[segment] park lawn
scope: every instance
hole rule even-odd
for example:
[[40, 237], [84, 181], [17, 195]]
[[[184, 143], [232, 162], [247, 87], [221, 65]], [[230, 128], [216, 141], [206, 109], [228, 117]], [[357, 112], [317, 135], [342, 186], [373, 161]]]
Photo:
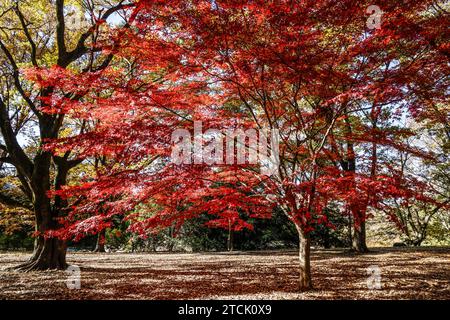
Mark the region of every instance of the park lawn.
[[[0, 253], [0, 299], [450, 299], [450, 248], [378, 248], [365, 255], [357, 255], [341, 250], [312, 250], [312, 269], [314, 290], [303, 293], [298, 292], [297, 273], [297, 252], [291, 251], [217, 253], [144, 253], [140, 254], [112, 253], [69, 253], [67, 259], [68, 263], [79, 266], [81, 270], [81, 289], [67, 289], [68, 274], [64, 271], [50, 271], [22, 273], [6, 269], [26, 260], [29, 254], [12, 252]], [[381, 289], [371, 291], [368, 287], [368, 267], [378, 266], [381, 273]]]

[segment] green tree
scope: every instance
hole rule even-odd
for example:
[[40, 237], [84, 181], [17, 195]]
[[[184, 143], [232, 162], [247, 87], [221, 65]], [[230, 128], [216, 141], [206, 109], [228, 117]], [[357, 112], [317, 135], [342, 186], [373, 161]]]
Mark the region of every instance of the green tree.
[[[25, 78], [21, 70], [32, 67], [37, 68], [56, 66], [62, 69], [69, 68], [81, 73], [99, 72], [111, 63], [113, 55], [101, 55], [101, 47], [97, 45], [107, 29], [100, 22], [105, 20], [127, 8], [127, 3], [118, 0], [112, 5], [105, 1], [96, 1], [92, 0], [74, 1], [55, 0], [22, 1], [2, 0], [0, 16], [0, 75], [2, 79], [0, 91], [0, 118], [2, 161], [14, 170], [20, 184], [20, 188], [35, 215], [35, 232], [36, 236], [33, 255], [28, 262], [17, 268], [21, 270], [50, 269], [64, 269], [66, 265], [66, 242], [55, 238], [47, 238], [42, 235], [58, 228], [57, 218], [64, 214], [64, 210], [68, 204], [66, 200], [56, 196], [48, 197], [49, 191], [59, 189], [68, 182], [69, 171], [80, 164], [81, 160], [75, 159], [70, 151], [56, 156], [42, 147], [47, 140], [61, 137], [64, 131], [82, 132], [86, 130], [86, 126], [83, 122], [71, 120], [67, 115], [43, 112], [43, 109], [52, 108], [53, 97], [62, 96], [76, 100], [82, 99], [81, 96], [55, 89], [51, 86], [37, 89]], [[2, 192], [1, 202], [5, 203], [12, 200], [6, 193]]]

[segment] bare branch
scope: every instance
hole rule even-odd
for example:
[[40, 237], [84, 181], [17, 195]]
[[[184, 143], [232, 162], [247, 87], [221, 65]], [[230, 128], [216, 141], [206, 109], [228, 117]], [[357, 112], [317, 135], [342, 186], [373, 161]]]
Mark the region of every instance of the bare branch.
[[14, 10], [19, 18], [20, 21], [24, 32], [30, 44], [31, 48], [31, 59], [33, 66], [38, 67], [37, 58], [36, 60], [37, 52], [36, 45], [32, 38], [30, 34], [24, 17], [21, 11], [20, 11], [18, 3], [17, 3], [15, 8], [14, 9]]

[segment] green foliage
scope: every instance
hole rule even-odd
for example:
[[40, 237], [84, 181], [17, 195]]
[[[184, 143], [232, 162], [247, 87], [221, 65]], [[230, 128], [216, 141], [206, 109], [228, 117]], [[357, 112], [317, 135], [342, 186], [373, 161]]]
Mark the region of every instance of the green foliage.
[[348, 217], [344, 216], [340, 213], [334, 208], [328, 208], [327, 211], [327, 216], [332, 226], [331, 228], [324, 225], [318, 225], [315, 229], [311, 234], [311, 240], [313, 245], [324, 248], [336, 248], [351, 247], [351, 242], [349, 232], [349, 226], [351, 229], [351, 224]]
[[[0, 250], [33, 250], [34, 240], [31, 235], [33, 229], [32, 225], [28, 224], [16, 224], [14, 231], [6, 231], [5, 226], [0, 226]], [[3, 215], [5, 213], [0, 213], [0, 220]]]

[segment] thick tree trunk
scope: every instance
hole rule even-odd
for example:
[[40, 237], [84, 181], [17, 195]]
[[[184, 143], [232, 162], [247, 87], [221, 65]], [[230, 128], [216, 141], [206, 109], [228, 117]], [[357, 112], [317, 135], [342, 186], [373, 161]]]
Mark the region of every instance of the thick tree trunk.
[[16, 270], [24, 271], [45, 270], [53, 269], [54, 270], [64, 270], [67, 268], [66, 257], [66, 244], [64, 241], [52, 238], [46, 239], [39, 237], [36, 242], [36, 246], [32, 255], [29, 261], [25, 263], [13, 268]]
[[366, 253], [369, 251], [367, 246], [366, 243], [366, 227], [365, 222], [363, 219], [357, 222], [355, 221], [353, 229], [352, 249], [356, 252], [361, 253]]
[[[16, 121], [12, 121], [9, 105], [0, 95], [0, 132], [2, 136], [2, 151], [7, 153], [1, 155], [9, 158], [9, 162], [16, 168], [18, 177], [22, 185], [22, 190], [34, 208], [36, 219], [35, 229], [40, 235], [35, 242], [35, 249], [33, 255], [28, 263], [18, 267], [18, 269], [30, 270], [51, 269], [64, 269], [66, 265], [65, 259], [66, 245], [63, 241], [43, 238], [44, 233], [59, 227], [55, 218], [62, 214], [67, 206], [67, 201], [56, 196], [52, 204], [47, 195], [49, 190], [59, 190], [66, 182], [67, 172], [81, 162], [77, 160], [69, 161], [70, 151], [66, 152], [62, 157], [53, 155], [40, 147], [48, 140], [58, 138], [59, 132], [64, 123], [65, 114], [54, 115], [41, 112], [49, 105], [42, 98], [50, 98], [54, 91], [54, 87], [50, 86], [40, 89], [36, 99], [31, 99], [31, 95], [23, 86], [22, 76], [19, 71], [18, 60], [23, 60], [23, 56], [9, 51], [8, 46], [0, 42], [0, 49], [5, 56], [8, 74], [12, 76], [14, 87], [26, 103], [19, 108], [23, 111], [15, 114], [20, 116], [34, 114], [38, 124], [41, 145], [33, 158], [31, 153], [23, 149], [17, 138], [20, 131]], [[57, 65], [62, 68], [66, 68], [72, 63], [79, 60], [82, 56], [90, 51], [86, 43], [90, 37], [85, 34], [78, 40], [77, 48], [68, 53], [64, 32], [64, 0], [57, 0], [54, 5], [56, 10], [55, 41], [57, 48]], [[102, 58], [101, 64], [96, 67], [97, 72], [104, 69], [111, 63], [112, 54], [106, 60]], [[113, 13], [123, 9], [123, 5], [118, 5], [103, 14], [105, 20]], [[31, 60], [25, 59], [37, 67], [36, 49], [32, 43]], [[25, 28], [25, 18], [17, 5], [14, 9]], [[80, 100], [83, 95], [73, 93], [65, 95], [74, 100]], [[90, 70], [101, 60], [91, 60]], [[57, 168], [55, 172], [49, 173], [52, 167], [52, 159]], [[12, 107], [16, 107], [20, 101], [10, 101]], [[54, 184], [49, 183], [56, 172]]]
[[[62, 201], [57, 197], [52, 208], [51, 200], [47, 194], [50, 189], [50, 176], [51, 154], [44, 152], [40, 152], [35, 156], [33, 172], [31, 179], [31, 188], [33, 195], [32, 199], [35, 216], [35, 229], [38, 234], [35, 243], [34, 251], [29, 261], [13, 269], [25, 271], [54, 269], [63, 270], [67, 268], [66, 259], [66, 255], [67, 247], [66, 242], [58, 239], [45, 237], [49, 231], [57, 230], [60, 226], [57, 220], [62, 208], [67, 204], [66, 201]], [[65, 183], [68, 170], [66, 167], [58, 167], [55, 184], [55, 188], [58, 189]]]
[[[12, 268], [15, 270], [23, 271], [46, 270], [64, 270], [67, 268], [66, 257], [67, 245], [65, 241], [54, 238], [46, 238], [40, 235], [35, 240], [35, 245], [33, 253], [30, 259], [25, 263]], [[38, 219], [36, 219], [36, 230], [42, 234], [49, 230], [56, 230], [56, 223], [52, 218], [51, 214], [49, 212], [43, 218], [41, 213], [37, 215]]]
[[300, 266], [299, 264], [300, 274], [300, 291], [304, 291], [312, 289], [311, 269], [310, 264], [310, 249], [311, 243], [310, 236], [306, 234], [302, 231], [299, 231], [299, 260]]
[[94, 252], [102, 253], [106, 252], [105, 250], [106, 234], [106, 230], [104, 229], [97, 235], [97, 239], [96, 246], [94, 250]]

